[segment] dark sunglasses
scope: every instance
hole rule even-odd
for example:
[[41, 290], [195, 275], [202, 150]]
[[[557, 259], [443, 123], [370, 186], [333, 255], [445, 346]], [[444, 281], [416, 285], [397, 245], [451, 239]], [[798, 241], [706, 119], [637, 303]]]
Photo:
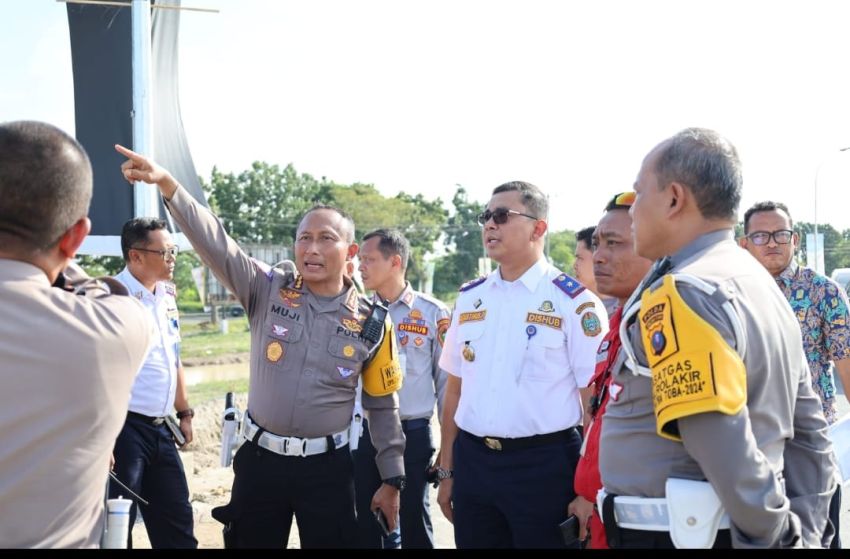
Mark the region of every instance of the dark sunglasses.
[[169, 256], [175, 259], [179, 252], [178, 247], [172, 247], [162, 250], [158, 250], [148, 249], [136, 247], [130, 247], [131, 249], [146, 252], [154, 253], [159, 254], [161, 258], [165, 259]]
[[511, 215], [518, 215], [529, 218], [529, 219], [538, 220], [537, 217], [514, 210], [506, 208], [497, 208], [495, 211], [487, 210], [477, 216], [477, 221], [479, 225], [483, 226], [492, 218], [495, 224], [500, 225], [505, 224]]
[[772, 237], [778, 245], [790, 244], [793, 236], [793, 230], [778, 230], [773, 232], [761, 231], [754, 232], [746, 236], [757, 246], [763, 246], [769, 243]]

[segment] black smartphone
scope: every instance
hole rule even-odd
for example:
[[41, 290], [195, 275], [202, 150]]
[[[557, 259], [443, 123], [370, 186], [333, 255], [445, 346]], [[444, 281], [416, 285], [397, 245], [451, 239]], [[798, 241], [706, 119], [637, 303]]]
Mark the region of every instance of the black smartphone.
[[375, 514], [375, 518], [382, 531], [384, 537], [389, 536], [391, 532], [390, 532], [386, 518], [380, 509], [376, 509], [374, 513]]
[[579, 542], [579, 530], [580, 526], [578, 518], [575, 515], [571, 515], [559, 525], [564, 542], [568, 546], [572, 546]]
[[165, 415], [165, 421], [166, 425], [170, 431], [175, 442], [178, 447], [183, 447], [186, 443], [185, 437], [180, 429], [179, 423], [174, 417], [170, 415]]

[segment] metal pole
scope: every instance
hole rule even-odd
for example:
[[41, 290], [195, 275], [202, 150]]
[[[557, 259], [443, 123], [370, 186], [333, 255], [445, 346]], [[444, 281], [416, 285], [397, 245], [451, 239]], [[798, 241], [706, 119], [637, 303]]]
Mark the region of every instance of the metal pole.
[[[132, 75], [133, 109], [132, 117], [133, 127], [133, 150], [148, 156], [153, 156], [151, 65], [151, 7], [150, 0], [132, 0]], [[134, 188], [134, 217], [159, 217], [159, 203], [157, 187], [137, 181]]]
[[[817, 272], [825, 274], [826, 270], [824, 265], [824, 270], [819, 270], [819, 236], [817, 210], [817, 199], [819, 176], [821, 169], [828, 159], [828, 158], [822, 161], [817, 168], [814, 186], [814, 264], [814, 268]], [[842, 152], [850, 151], [850, 146], [843, 148], [841, 148], [837, 151]]]

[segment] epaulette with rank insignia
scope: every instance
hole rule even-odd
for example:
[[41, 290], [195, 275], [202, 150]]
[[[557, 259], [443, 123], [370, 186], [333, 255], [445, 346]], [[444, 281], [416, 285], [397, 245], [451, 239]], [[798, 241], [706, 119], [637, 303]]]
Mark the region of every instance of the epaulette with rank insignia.
[[175, 298], [177, 297], [176, 287], [174, 283], [168, 282], [163, 281], [162, 283], [166, 293]]
[[570, 298], [574, 298], [584, 291], [586, 288], [577, 280], [563, 273], [553, 280], [553, 284], [566, 293]]
[[459, 288], [459, 292], [464, 292], [469, 290], [483, 283], [487, 278], [487, 276], [483, 276], [465, 283]]

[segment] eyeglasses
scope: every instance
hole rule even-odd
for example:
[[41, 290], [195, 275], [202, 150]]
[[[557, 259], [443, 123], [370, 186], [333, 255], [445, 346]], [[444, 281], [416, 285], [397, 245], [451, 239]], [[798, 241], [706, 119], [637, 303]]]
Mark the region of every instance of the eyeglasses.
[[477, 221], [479, 225], [483, 226], [492, 218], [495, 224], [500, 225], [505, 224], [508, 220], [510, 215], [518, 215], [535, 220], [539, 220], [537, 217], [514, 210], [506, 208], [497, 208], [495, 211], [487, 210], [477, 216]]
[[618, 194], [613, 197], [606, 207], [606, 211], [619, 208], [630, 208], [634, 204], [636, 197], [636, 192], [631, 191]]
[[772, 237], [777, 244], [783, 245], [791, 242], [793, 235], [793, 230], [778, 230], [773, 232], [761, 231], [754, 232], [746, 236], [757, 246], [767, 245]]
[[166, 260], [168, 256], [175, 259], [179, 252], [178, 247], [174, 247], [170, 247], [166, 249], [160, 250], [147, 249], [143, 248], [135, 247], [130, 247], [131, 249], [145, 252], [158, 253], [163, 260]]

